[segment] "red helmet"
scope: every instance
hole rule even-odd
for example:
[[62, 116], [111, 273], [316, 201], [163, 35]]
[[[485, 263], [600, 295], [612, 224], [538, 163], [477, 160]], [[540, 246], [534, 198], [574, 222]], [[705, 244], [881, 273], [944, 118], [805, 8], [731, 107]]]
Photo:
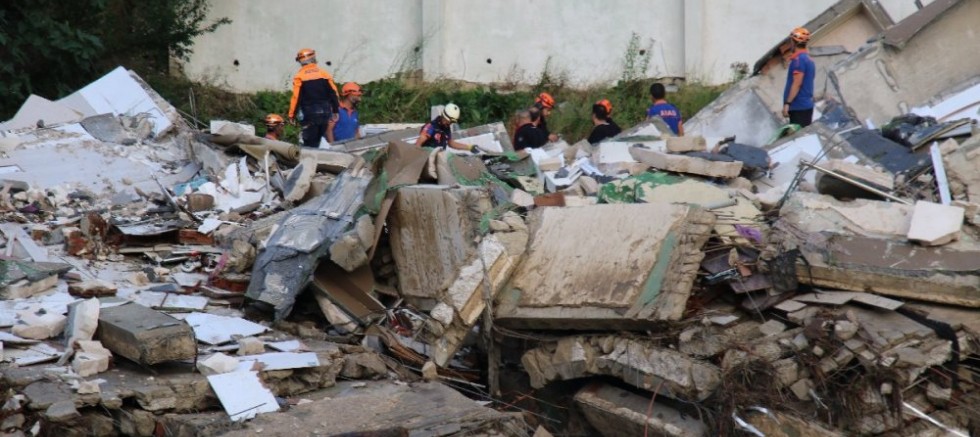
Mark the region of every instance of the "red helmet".
[[307, 48], [305, 48], [298, 51], [295, 60], [301, 63], [311, 60], [316, 56], [315, 50]]
[[361, 87], [357, 83], [353, 82], [348, 82], [343, 85], [342, 90], [342, 94], [344, 96], [353, 94], [355, 95], [359, 95], [363, 94]]
[[271, 113], [266, 116], [264, 120], [266, 127], [275, 127], [284, 124], [284, 120], [279, 114]]
[[550, 94], [546, 92], [542, 92], [536, 97], [535, 103], [540, 103], [543, 108], [552, 109], [555, 104], [555, 100]]
[[794, 42], [799, 43], [806, 43], [810, 40], [811, 36], [810, 32], [805, 28], [801, 27], [797, 27], [790, 33], [790, 37]]
[[596, 105], [603, 107], [606, 111], [606, 115], [611, 115], [613, 108], [611, 102], [607, 99], [603, 99], [597, 102], [596, 101]]

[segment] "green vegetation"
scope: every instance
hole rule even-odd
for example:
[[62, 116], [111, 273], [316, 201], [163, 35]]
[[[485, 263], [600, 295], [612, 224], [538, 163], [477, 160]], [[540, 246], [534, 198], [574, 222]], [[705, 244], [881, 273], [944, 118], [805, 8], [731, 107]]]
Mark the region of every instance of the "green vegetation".
[[[467, 127], [500, 121], [504, 121], [510, 130], [514, 112], [532, 105], [538, 91], [549, 91], [559, 102], [548, 121], [550, 129], [563, 135], [567, 142], [575, 142], [587, 136], [591, 130], [591, 105], [604, 97], [614, 104], [613, 118], [624, 128], [643, 120], [650, 101], [648, 90], [653, 80], [647, 79], [620, 83], [611, 87], [594, 87], [580, 91], [560, 83], [549, 88], [540, 84], [523, 91], [501, 91], [491, 86], [474, 86], [451, 81], [440, 81], [418, 84], [404, 75], [396, 75], [390, 78], [362, 84], [365, 94], [360, 109], [362, 123], [427, 122], [431, 106], [452, 101], [462, 108], [461, 126]], [[284, 114], [288, 109], [290, 95], [288, 89], [280, 92], [268, 91], [252, 94], [234, 94], [209, 86], [163, 76], [151, 76], [146, 79], [162, 95], [186, 114], [191, 115], [205, 123], [213, 117], [254, 124], [259, 132], [265, 131], [260, 121], [270, 112]], [[677, 92], [668, 94], [668, 99], [680, 108], [685, 117], [691, 116], [721, 93], [726, 86], [710, 86], [694, 83], [680, 84]], [[296, 128], [287, 129], [287, 140], [296, 141]], [[191, 95], [196, 103], [191, 106]]]
[[163, 75], [169, 68], [170, 56], [185, 60], [189, 54], [195, 37], [213, 31], [219, 26], [231, 22], [225, 18], [208, 23], [205, 17], [210, 6], [208, 0], [77, 0], [70, 2], [59, 0], [5, 0], [0, 3], [0, 84], [0, 119], [6, 119], [13, 115], [27, 97], [32, 93], [51, 99], [57, 99], [96, 79], [119, 65], [123, 65], [146, 76], [148, 71]]

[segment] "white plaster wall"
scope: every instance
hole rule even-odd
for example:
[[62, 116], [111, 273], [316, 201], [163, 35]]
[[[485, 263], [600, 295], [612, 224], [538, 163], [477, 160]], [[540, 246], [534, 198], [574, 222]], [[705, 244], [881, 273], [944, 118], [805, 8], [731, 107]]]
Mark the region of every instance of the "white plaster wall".
[[731, 64], [738, 62], [745, 62], [751, 67], [762, 56], [795, 28], [803, 25], [836, 3], [836, 0], [819, 0], [797, 1], [775, 0], [693, 0], [705, 4], [700, 38], [703, 42], [700, 56], [692, 57], [696, 61], [688, 63], [688, 75], [710, 83], [721, 83], [732, 80]]
[[[384, 77], [404, 68], [423, 68], [426, 78], [451, 78], [483, 83], [506, 82], [536, 83], [550, 56], [551, 73], [565, 74], [573, 85], [609, 84], [620, 77], [630, 36], [635, 32], [644, 48], [652, 48], [647, 76], [684, 77], [709, 83], [723, 83], [732, 79], [731, 64], [739, 61], [751, 65], [795, 26], [802, 25], [834, 4], [836, 0], [811, 0], [804, 2], [781, 0], [382, 0], [343, 1], [339, 0], [212, 0], [211, 17], [228, 17], [234, 22], [197, 39], [190, 61], [183, 67], [189, 78], [208, 81], [239, 91], [286, 89], [297, 67], [292, 57], [302, 46], [317, 49], [319, 61], [341, 82], [351, 80], [366, 82]], [[915, 11], [913, 0], [879, 0], [896, 21]]]
[[221, 27], [214, 33], [201, 36], [196, 40], [191, 58], [184, 66], [185, 73], [192, 79], [205, 80], [238, 91], [252, 91], [272, 89], [288, 89], [292, 77], [299, 68], [293, 57], [300, 48], [309, 47], [316, 50], [321, 64], [334, 75], [338, 83], [350, 80], [369, 81], [384, 77], [397, 70], [405, 61], [409, 61], [420, 40], [421, 0], [359, 0], [355, 1], [335, 0], [211, 0], [210, 17], [229, 17], [233, 23]]

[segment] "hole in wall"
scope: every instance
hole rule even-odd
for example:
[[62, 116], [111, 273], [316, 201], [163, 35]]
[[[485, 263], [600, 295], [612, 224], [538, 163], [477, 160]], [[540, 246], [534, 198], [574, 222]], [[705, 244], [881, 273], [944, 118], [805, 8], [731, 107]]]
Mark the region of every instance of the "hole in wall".
[[642, 56], [646, 54], [646, 50], [644, 49], [640, 49], [638, 53]]
[[326, 60], [325, 65], [330, 66], [332, 66], [332, 62], [331, 61], [327, 61]]
[[487, 58], [486, 61], [487, 64], [492, 64], [492, 58]]
[[237, 66], [241, 65], [240, 64], [239, 60], [235, 59], [233, 62], [233, 65], [237, 67]]

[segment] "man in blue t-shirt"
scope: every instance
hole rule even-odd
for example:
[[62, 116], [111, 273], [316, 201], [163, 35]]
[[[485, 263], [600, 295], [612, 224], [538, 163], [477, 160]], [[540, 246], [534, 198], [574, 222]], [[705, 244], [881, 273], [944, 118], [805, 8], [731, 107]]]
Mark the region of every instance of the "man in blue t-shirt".
[[804, 128], [812, 123], [814, 103], [813, 97], [814, 89], [815, 66], [806, 49], [811, 34], [806, 28], [798, 27], [791, 32], [790, 37], [793, 43], [793, 47], [790, 57], [787, 78], [783, 96], [783, 103], [782, 115], [789, 118], [790, 123], [797, 124]]
[[682, 136], [684, 135], [682, 116], [680, 110], [675, 106], [667, 102], [666, 97], [666, 89], [663, 84], [657, 83], [653, 83], [650, 88], [651, 99], [653, 103], [647, 110], [647, 119], [658, 117], [664, 120], [671, 129], [675, 135]]
[[361, 100], [363, 92], [357, 83], [353, 82], [347, 82], [342, 88], [342, 97], [339, 103], [338, 119], [330, 122], [327, 131], [327, 141], [330, 143], [351, 139], [360, 139], [359, 120], [359, 115], [357, 107]]

